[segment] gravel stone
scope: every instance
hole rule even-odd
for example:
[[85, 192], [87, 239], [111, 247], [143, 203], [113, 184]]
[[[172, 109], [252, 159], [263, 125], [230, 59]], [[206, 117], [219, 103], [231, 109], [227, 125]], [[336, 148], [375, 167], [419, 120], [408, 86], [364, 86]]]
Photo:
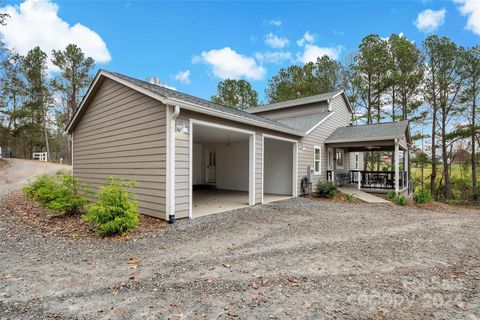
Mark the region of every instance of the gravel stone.
[[48, 232], [48, 224], [39, 227], [13, 209], [8, 196], [0, 200], [0, 318], [5, 319], [295, 319], [420, 319], [476, 319], [480, 313], [480, 210], [441, 206], [427, 208], [344, 202], [330, 200], [294, 199], [232, 211], [191, 220], [179, 220], [173, 225], [164, 225], [128, 236], [109, 239], [76, 235], [72, 230]]

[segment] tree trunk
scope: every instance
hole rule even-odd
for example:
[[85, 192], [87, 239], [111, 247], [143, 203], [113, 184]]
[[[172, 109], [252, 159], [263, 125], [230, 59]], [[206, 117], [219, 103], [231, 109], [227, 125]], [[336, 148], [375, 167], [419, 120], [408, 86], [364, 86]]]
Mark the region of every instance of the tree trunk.
[[471, 158], [472, 178], [472, 195], [476, 195], [477, 191], [476, 174], [476, 137], [475, 133], [476, 119], [476, 93], [474, 89], [473, 99], [472, 112], [472, 130], [471, 134], [472, 134], [471, 138], [472, 150]]
[[[433, 108], [432, 121], [431, 150], [432, 170], [430, 184], [430, 191], [432, 196], [434, 196], [435, 192], [436, 167], [436, 128], [437, 108], [437, 104], [435, 88], [435, 72], [432, 67], [432, 88]], [[433, 62], [432, 63], [433, 66]]]

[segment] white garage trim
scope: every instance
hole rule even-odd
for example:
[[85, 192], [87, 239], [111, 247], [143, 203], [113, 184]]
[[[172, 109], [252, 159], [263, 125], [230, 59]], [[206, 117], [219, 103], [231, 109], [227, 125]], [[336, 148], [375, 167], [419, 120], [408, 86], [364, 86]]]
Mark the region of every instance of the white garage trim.
[[266, 138], [284, 141], [292, 143], [293, 147], [292, 154], [293, 154], [292, 179], [292, 197], [296, 197], [298, 194], [297, 186], [298, 174], [298, 142], [297, 140], [281, 137], [269, 134], [262, 134], [262, 205], [264, 202], [264, 161], [265, 163], [264, 156], [264, 152], [265, 146], [264, 139]]
[[249, 205], [255, 205], [255, 139], [256, 135], [254, 131], [247, 130], [233, 127], [210, 122], [190, 118], [189, 125], [189, 218], [193, 217], [192, 205], [193, 191], [193, 143], [194, 125], [198, 125], [222, 129], [225, 130], [237, 132], [244, 133], [249, 135]]

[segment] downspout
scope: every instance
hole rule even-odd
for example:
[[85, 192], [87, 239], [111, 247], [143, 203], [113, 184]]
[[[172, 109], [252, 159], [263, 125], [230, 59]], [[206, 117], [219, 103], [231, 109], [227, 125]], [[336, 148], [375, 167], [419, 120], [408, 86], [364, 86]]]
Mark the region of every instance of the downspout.
[[171, 107], [174, 109], [171, 115], [169, 130], [170, 128], [169, 137], [170, 141], [169, 160], [168, 158], [169, 166], [169, 179], [170, 183], [168, 187], [170, 192], [169, 193], [169, 208], [167, 208], [169, 214], [168, 219], [169, 223], [172, 224], [175, 222], [175, 161], [176, 145], [175, 141], [176, 131], [176, 127], [175, 122], [180, 112], [180, 106], [176, 105]]

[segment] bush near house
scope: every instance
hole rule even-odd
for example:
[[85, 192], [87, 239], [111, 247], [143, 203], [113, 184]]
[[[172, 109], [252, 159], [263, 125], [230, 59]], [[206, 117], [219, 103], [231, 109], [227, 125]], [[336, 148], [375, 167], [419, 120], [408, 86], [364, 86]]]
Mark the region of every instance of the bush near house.
[[405, 196], [401, 195], [397, 195], [394, 191], [390, 191], [387, 195], [387, 199], [399, 205], [404, 206], [407, 204], [407, 200]]
[[403, 206], [407, 205], [407, 200], [405, 196], [401, 195], [402, 196], [397, 196], [394, 198], [394, 202], [399, 205]]
[[337, 191], [337, 187], [334, 182], [328, 181], [319, 181], [317, 184], [316, 188], [316, 192], [317, 196], [321, 197], [325, 197], [329, 198], [334, 197]]
[[387, 198], [388, 200], [392, 200], [395, 199], [396, 195], [397, 196], [395, 192], [393, 191], [391, 191], [387, 193]]
[[349, 193], [351, 194], [346, 194], [344, 197], [344, 199], [348, 201], [352, 201], [356, 199], [358, 197], [353, 193]]
[[413, 199], [415, 203], [420, 204], [431, 202], [433, 199], [430, 193], [426, 191], [418, 191], [413, 194]]
[[60, 173], [53, 176], [43, 175], [39, 176], [30, 184], [23, 189], [23, 192], [29, 199], [37, 201], [45, 208], [57, 213], [74, 214], [81, 212], [88, 200], [78, 192], [82, 189], [86, 190], [84, 186], [80, 184], [76, 178], [70, 174], [64, 173]]
[[106, 181], [105, 186], [101, 187], [101, 191], [98, 194], [98, 200], [89, 207], [87, 212], [84, 217], [85, 220], [96, 225], [97, 233], [101, 236], [110, 236], [118, 234], [124, 234], [138, 226], [140, 221], [140, 217], [137, 211], [137, 204], [133, 197], [132, 193], [128, 192], [126, 188], [132, 187], [136, 184], [131, 181], [126, 181], [116, 178], [111, 178]]

